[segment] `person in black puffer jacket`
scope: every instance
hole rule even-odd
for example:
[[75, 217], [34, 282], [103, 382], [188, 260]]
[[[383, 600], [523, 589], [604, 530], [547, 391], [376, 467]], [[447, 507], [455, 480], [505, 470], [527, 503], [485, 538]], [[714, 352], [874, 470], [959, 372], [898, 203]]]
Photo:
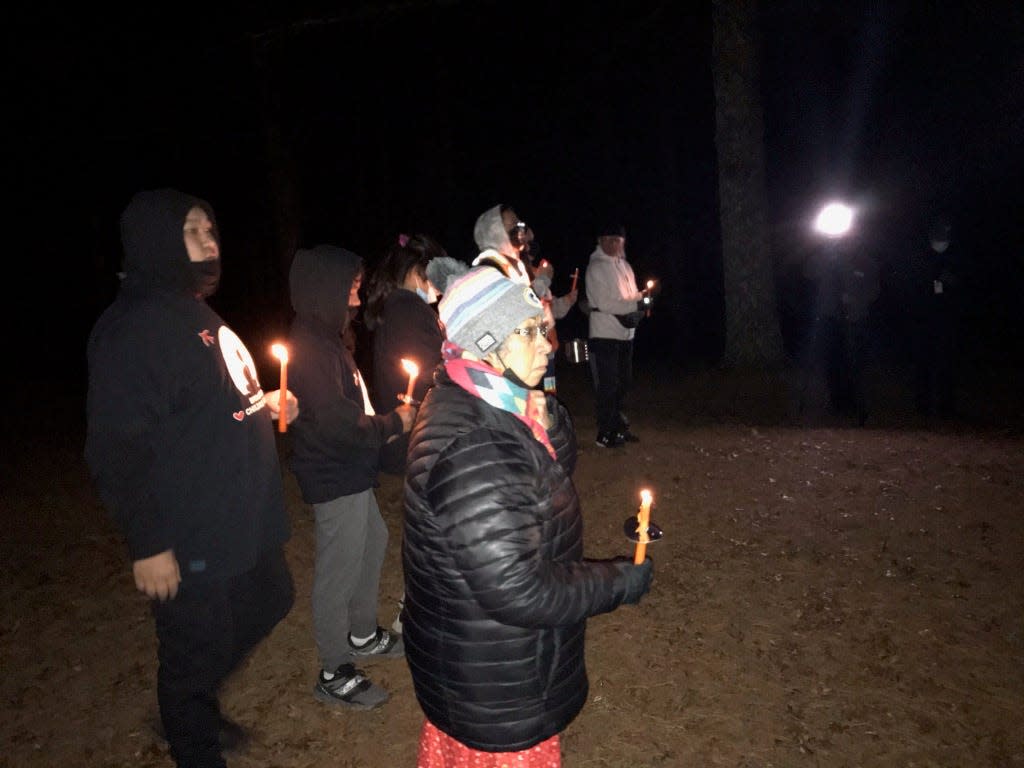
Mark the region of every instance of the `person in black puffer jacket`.
[[432, 768], [467, 753], [519, 753], [517, 765], [560, 764], [558, 736], [582, 709], [589, 691], [584, 659], [586, 618], [638, 601], [650, 588], [653, 566], [650, 559], [637, 566], [630, 560], [588, 560], [583, 558], [582, 517], [571, 476], [576, 460], [576, 439], [569, 413], [556, 399], [535, 388], [546, 370], [548, 350], [542, 305], [530, 287], [512, 282], [495, 269], [476, 268], [448, 283], [438, 309], [447, 331], [443, 365], [435, 374], [435, 385], [427, 394], [411, 434], [407, 464], [403, 550], [406, 596], [403, 620], [406, 655], [418, 701], [427, 718], [420, 744], [420, 768]]

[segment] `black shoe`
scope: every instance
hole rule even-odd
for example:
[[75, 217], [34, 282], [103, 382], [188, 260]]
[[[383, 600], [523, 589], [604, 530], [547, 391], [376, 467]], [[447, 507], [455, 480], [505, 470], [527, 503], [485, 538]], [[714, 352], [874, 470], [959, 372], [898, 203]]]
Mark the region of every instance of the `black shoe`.
[[602, 433], [599, 433], [596, 440], [596, 445], [599, 447], [606, 448], [610, 447], [614, 448], [623, 446], [625, 441], [622, 435], [617, 432], [606, 432]]
[[[221, 751], [225, 753], [242, 754], [247, 750], [251, 743], [251, 736], [248, 730], [236, 722], [221, 714], [219, 718], [218, 729], [218, 741]], [[161, 740], [166, 741], [166, 736], [159, 714], [151, 722], [152, 732]]]
[[348, 637], [351, 655], [358, 657], [369, 657], [374, 656], [386, 658], [400, 658], [404, 656], [404, 645], [402, 636], [378, 626], [374, 637], [362, 645], [354, 645], [350, 633]]
[[619, 432], [617, 436], [620, 436], [624, 442], [633, 443], [639, 443], [640, 439], [637, 435], [631, 432], [627, 426]]
[[389, 694], [385, 689], [373, 683], [359, 670], [351, 664], [344, 664], [339, 667], [328, 680], [324, 671], [319, 674], [314, 690], [315, 697], [327, 703], [359, 710], [369, 710], [379, 707], [388, 700]]
[[219, 746], [224, 753], [243, 754], [248, 748], [251, 742], [249, 731], [233, 720], [221, 715], [219, 726]]

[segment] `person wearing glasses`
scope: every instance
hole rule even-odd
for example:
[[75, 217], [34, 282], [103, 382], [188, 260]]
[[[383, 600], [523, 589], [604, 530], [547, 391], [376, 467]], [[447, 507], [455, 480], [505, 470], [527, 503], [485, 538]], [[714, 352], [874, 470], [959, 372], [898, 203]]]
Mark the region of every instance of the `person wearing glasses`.
[[583, 559], [582, 516], [572, 477], [577, 455], [575, 433], [568, 411], [553, 397], [536, 388], [547, 367], [549, 346], [542, 302], [528, 285], [513, 281], [492, 267], [477, 267], [447, 280], [438, 309], [447, 334], [434, 386], [427, 392], [410, 436], [404, 497], [403, 565], [406, 597], [402, 619], [406, 657], [418, 701], [426, 717], [419, 746], [419, 768], [459, 765], [559, 766], [559, 735], [580, 712], [589, 694], [583, 651], [586, 619], [637, 602], [649, 590], [654, 566], [649, 559], [637, 566], [629, 559], [593, 560]]

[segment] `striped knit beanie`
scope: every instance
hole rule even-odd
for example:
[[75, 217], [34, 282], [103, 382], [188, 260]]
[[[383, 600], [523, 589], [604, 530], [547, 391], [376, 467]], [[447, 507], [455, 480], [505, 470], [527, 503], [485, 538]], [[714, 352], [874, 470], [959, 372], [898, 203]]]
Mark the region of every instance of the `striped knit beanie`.
[[523, 321], [543, 314], [543, 306], [531, 287], [510, 281], [497, 268], [486, 266], [471, 269], [465, 274], [449, 283], [438, 306], [440, 318], [445, 327], [447, 339], [474, 355], [483, 356], [497, 348]]

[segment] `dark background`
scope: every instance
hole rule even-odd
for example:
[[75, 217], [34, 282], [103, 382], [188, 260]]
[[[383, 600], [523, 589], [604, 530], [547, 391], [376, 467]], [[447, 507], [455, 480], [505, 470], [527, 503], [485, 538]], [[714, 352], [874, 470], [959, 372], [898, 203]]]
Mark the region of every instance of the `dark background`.
[[[332, 242], [360, 253], [371, 266], [398, 232], [422, 231], [436, 236], [454, 257], [473, 258], [472, 224], [479, 213], [499, 202], [511, 203], [536, 232], [543, 254], [557, 266], [556, 293], [565, 290], [571, 270], [585, 267], [597, 222], [614, 217], [628, 228], [627, 252], [640, 280], [656, 276], [665, 287], [655, 313], [638, 335], [638, 357], [664, 357], [685, 367], [716, 363], [724, 345], [711, 5], [646, 1], [593, 4], [438, 2], [340, 3], [272, 11], [172, 8], [22, 9], [8, 27], [8, 124], [13, 127], [11, 191], [15, 199], [9, 294], [16, 351], [32, 374], [82, 382], [87, 330], [113, 296], [120, 257], [118, 216], [135, 190], [170, 185], [210, 200], [217, 213], [223, 241], [224, 280], [213, 304], [254, 348], [285, 329], [288, 318], [285, 274], [293, 246]], [[843, 195], [861, 211], [852, 247], [871, 249], [882, 267], [883, 290], [874, 312], [879, 349], [898, 357], [905, 340], [903, 267], [910, 252], [926, 247], [925, 223], [939, 209], [950, 217], [965, 273], [967, 348], [974, 362], [994, 369], [1020, 362], [1024, 169], [1024, 11], [1019, 3], [762, 2], [760, 22], [767, 192], [780, 317], [790, 351], [806, 328], [808, 300], [800, 265], [819, 247], [807, 228], [816, 206], [828, 196]], [[575, 309], [563, 322], [562, 337], [585, 334], [585, 321]]]

